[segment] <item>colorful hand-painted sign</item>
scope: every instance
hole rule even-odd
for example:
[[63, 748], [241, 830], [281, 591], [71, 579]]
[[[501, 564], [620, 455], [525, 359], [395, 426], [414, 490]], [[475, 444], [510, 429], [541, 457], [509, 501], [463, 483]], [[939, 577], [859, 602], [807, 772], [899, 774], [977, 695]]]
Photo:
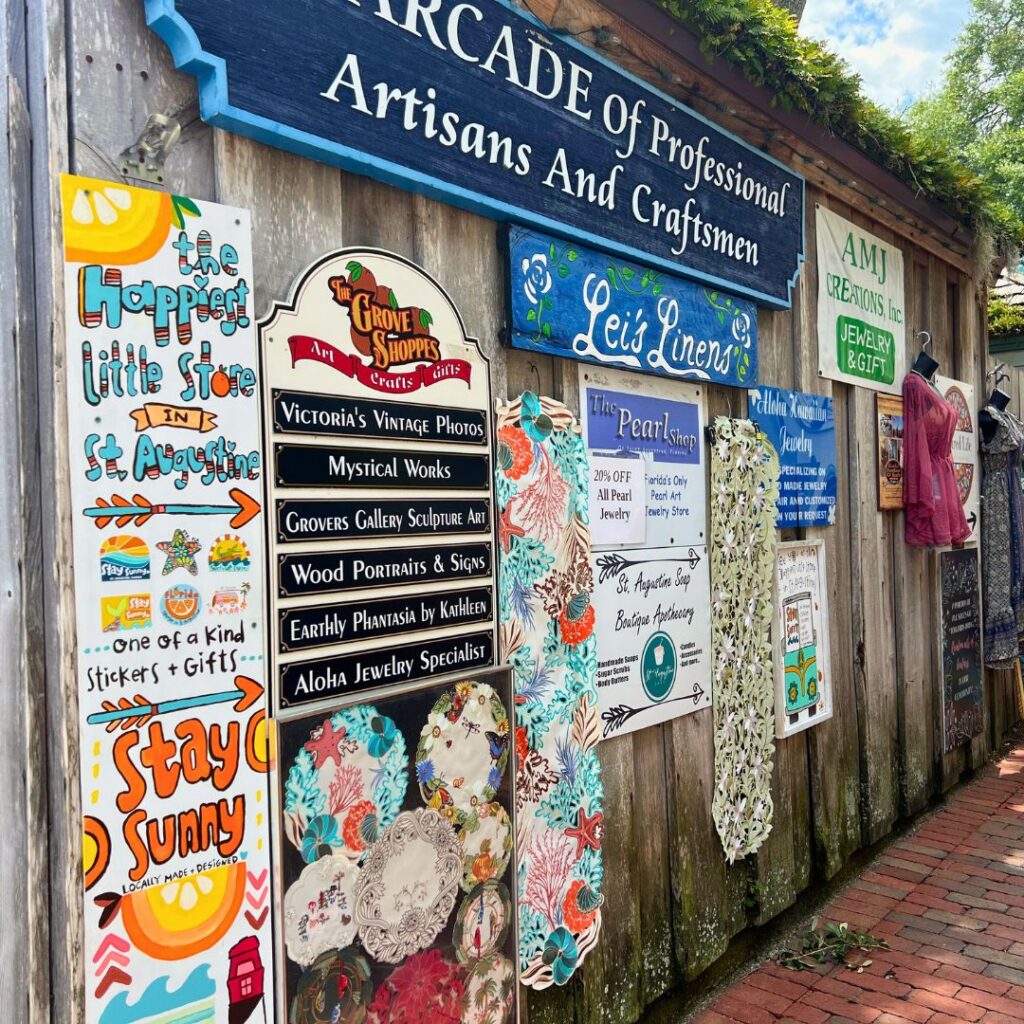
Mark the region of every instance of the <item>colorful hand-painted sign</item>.
[[593, 363], [696, 382], [705, 381], [743, 387], [757, 383], [758, 376], [757, 310], [753, 303], [723, 293], [710, 286], [701, 286], [520, 227], [509, 231], [509, 256], [512, 347]]
[[827, 720], [833, 713], [829, 636], [828, 591], [824, 541], [798, 541], [778, 544], [776, 555], [776, 600], [773, 632], [776, 685], [775, 704], [776, 736], [784, 738]]
[[304, 272], [286, 303], [278, 303], [261, 324], [270, 494], [275, 524], [271, 546], [275, 598], [272, 624], [277, 706], [287, 708], [450, 673], [486, 668], [495, 663], [493, 517], [491, 513], [490, 382], [488, 365], [444, 290], [421, 270], [399, 256], [375, 250], [343, 250], [321, 258]]
[[889, 394], [899, 394], [906, 369], [906, 317], [903, 255], [900, 249], [819, 204], [816, 208], [818, 265], [818, 346], [820, 374], [831, 379]]
[[415, 1021], [506, 1024], [518, 1019], [515, 977], [515, 837], [511, 755], [513, 698], [509, 670], [491, 670], [453, 682], [431, 683], [287, 720], [280, 725], [281, 834], [285, 1004], [275, 1019], [295, 1024]]
[[971, 530], [967, 543], [976, 542], [980, 535], [980, 500], [981, 470], [979, 458], [979, 438], [978, 411], [975, 401], [975, 389], [971, 384], [936, 374], [935, 385], [957, 415], [957, 425], [952, 444], [952, 456], [957, 487], [967, 522]]
[[597, 684], [601, 697], [604, 735], [620, 735], [711, 706], [710, 582], [706, 532], [706, 493], [704, 452], [704, 399], [700, 388], [675, 382], [655, 381], [617, 371], [588, 367], [581, 376], [580, 393], [581, 418], [589, 456], [619, 452], [622, 465], [640, 457], [646, 464], [646, 535], [643, 543], [609, 545], [593, 556], [594, 591], [593, 602], [600, 627], [597, 631]]
[[828, 526], [834, 525], [838, 490], [835, 424], [832, 399], [826, 396], [763, 386], [749, 391], [748, 399], [750, 415], [775, 449], [780, 461], [780, 489], [777, 528]]
[[243, 1021], [273, 1019], [266, 721], [263, 679], [264, 640], [261, 617], [243, 615], [247, 599], [262, 609], [263, 527], [257, 498], [262, 486], [255, 330], [247, 309], [252, 280], [249, 214], [242, 210], [93, 179], [62, 178], [70, 447], [84, 821], [86, 1018], [104, 1024], [161, 1019]]
[[948, 753], [981, 733], [984, 727], [983, 701], [982, 638], [979, 598], [979, 572], [978, 549], [973, 547], [939, 552], [939, 570], [941, 619], [940, 650], [943, 684], [943, 723], [944, 751]]
[[219, 127], [437, 198], [502, 221], [521, 221], [777, 307], [787, 307], [803, 254], [804, 179], [779, 162], [502, 0], [481, 0], [444, 6], [404, 0], [353, 0], [325, 5], [317, 0], [249, 0], [243, 32], [223, 0], [146, 0], [147, 21], [170, 46], [176, 66], [198, 77], [202, 118]]

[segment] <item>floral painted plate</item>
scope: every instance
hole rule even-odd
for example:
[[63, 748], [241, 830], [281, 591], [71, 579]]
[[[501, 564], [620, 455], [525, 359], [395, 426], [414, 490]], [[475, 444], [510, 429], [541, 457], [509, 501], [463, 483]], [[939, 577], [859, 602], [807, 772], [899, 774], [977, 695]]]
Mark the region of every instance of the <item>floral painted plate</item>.
[[432, 809], [418, 809], [401, 813], [371, 848], [359, 881], [356, 903], [356, 919], [360, 938], [366, 950], [374, 959], [387, 963], [396, 963], [431, 944], [445, 926], [453, 910], [462, 876], [462, 849], [451, 823]]
[[432, 949], [411, 957], [393, 971], [378, 988], [368, 1011], [367, 1024], [461, 1024], [465, 989], [465, 978], [463, 969], [445, 958], [439, 949]]
[[470, 818], [457, 833], [463, 848], [464, 874], [462, 884], [464, 891], [469, 892], [478, 884], [501, 877], [507, 868], [512, 850], [512, 825], [507, 811], [496, 801], [479, 806], [475, 817]]
[[341, 854], [358, 863], [382, 830], [395, 820], [403, 802], [408, 784], [408, 765], [405, 741], [394, 722], [369, 704], [343, 710], [326, 719], [310, 732], [309, 739], [296, 756], [284, 786], [284, 830], [308, 864], [325, 855]]
[[473, 969], [468, 977], [463, 998], [461, 1024], [507, 1024], [512, 1007], [515, 980], [513, 964], [498, 952], [492, 958], [480, 962]]
[[372, 993], [370, 966], [364, 956], [351, 948], [323, 953], [301, 976], [289, 1011], [288, 1024], [364, 1024]]
[[355, 891], [360, 869], [344, 855], [323, 856], [305, 867], [300, 876], [287, 890], [284, 899], [285, 938], [288, 956], [298, 964], [306, 967], [327, 951], [340, 949], [352, 943], [356, 934], [354, 915]]
[[427, 805], [461, 826], [473, 815], [477, 807], [494, 799], [507, 767], [509, 725], [507, 713], [498, 695], [489, 685], [466, 682], [457, 685], [437, 700], [422, 731], [416, 754], [416, 770], [422, 796]]
[[512, 912], [508, 889], [500, 882], [487, 882], [477, 887], [462, 902], [457, 913], [453, 936], [453, 942], [459, 962], [472, 966], [490, 957], [499, 950], [506, 938], [511, 922]]

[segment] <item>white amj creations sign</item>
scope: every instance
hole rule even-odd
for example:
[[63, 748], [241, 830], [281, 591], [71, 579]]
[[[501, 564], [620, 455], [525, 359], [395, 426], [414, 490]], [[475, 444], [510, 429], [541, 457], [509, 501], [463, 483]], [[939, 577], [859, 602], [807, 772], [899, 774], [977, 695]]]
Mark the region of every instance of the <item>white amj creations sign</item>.
[[902, 251], [842, 217], [819, 205], [816, 210], [818, 267], [818, 340], [820, 373], [827, 378], [891, 394], [899, 394], [906, 371], [904, 265]]

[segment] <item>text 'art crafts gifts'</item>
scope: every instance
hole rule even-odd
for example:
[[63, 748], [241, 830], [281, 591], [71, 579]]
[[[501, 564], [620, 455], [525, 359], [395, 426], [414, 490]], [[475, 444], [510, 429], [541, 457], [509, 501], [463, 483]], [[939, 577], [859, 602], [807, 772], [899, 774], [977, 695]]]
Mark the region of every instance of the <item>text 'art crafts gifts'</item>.
[[254, 327], [250, 316], [251, 258], [249, 215], [244, 211], [92, 179], [62, 178], [67, 307], [68, 427], [70, 437], [84, 841], [87, 1019], [107, 1024], [185, 1015], [192, 1021], [272, 1019], [272, 987], [266, 721], [263, 694], [261, 455]]

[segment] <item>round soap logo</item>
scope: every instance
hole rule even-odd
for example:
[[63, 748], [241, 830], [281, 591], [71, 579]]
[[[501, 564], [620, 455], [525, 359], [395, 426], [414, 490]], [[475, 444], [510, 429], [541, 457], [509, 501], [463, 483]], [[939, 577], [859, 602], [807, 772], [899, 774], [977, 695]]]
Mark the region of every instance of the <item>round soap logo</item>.
[[677, 660], [673, 642], [669, 636], [663, 632], [657, 632], [650, 637], [645, 646], [641, 662], [642, 685], [648, 697], [655, 703], [660, 703], [669, 695], [674, 685], [677, 673]]

